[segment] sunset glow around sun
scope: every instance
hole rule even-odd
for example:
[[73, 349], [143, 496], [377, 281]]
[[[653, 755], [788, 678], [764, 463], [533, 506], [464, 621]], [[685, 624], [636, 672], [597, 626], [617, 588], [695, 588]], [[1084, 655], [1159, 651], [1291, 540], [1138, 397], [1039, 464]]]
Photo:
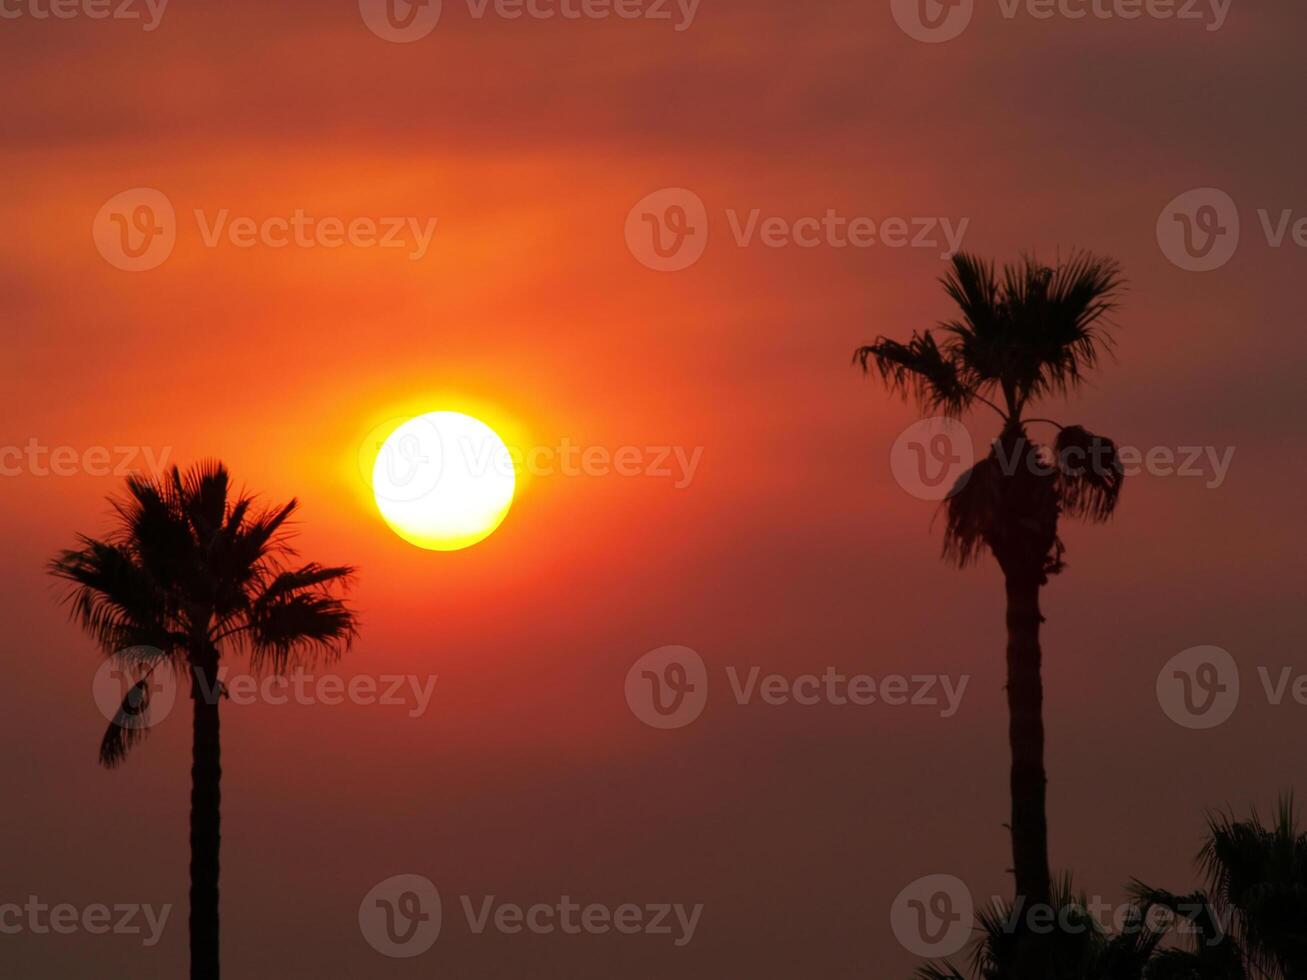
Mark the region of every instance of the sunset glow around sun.
[[488, 537], [502, 523], [512, 504], [516, 483], [515, 468], [507, 447], [498, 434], [483, 422], [462, 413], [443, 411], [420, 415], [399, 425], [382, 443], [371, 474], [377, 507], [388, 525], [402, 538], [426, 550], [454, 551], [466, 548]]

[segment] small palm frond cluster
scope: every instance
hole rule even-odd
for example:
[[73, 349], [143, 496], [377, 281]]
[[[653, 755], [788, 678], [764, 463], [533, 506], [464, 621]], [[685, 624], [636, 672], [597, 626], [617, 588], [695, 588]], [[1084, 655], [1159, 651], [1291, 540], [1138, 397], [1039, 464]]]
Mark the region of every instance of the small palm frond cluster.
[[876, 370], [892, 391], [916, 400], [925, 413], [957, 417], [979, 404], [994, 409], [1002, 418], [1002, 432], [988, 455], [960, 477], [946, 503], [945, 556], [963, 566], [990, 549], [1007, 571], [1044, 577], [1062, 569], [1062, 547], [1055, 530], [1059, 514], [1102, 522], [1115, 511], [1124, 479], [1116, 444], [1079, 426], [1061, 426], [1052, 446], [1031, 441], [1025, 427], [1028, 409], [1039, 399], [1073, 391], [1111, 346], [1110, 317], [1124, 284], [1116, 262], [1081, 252], [1051, 268], [1029, 257], [1001, 271], [976, 257], [960, 253], [941, 282], [961, 314], [932, 331], [917, 332], [905, 343], [882, 337], [856, 351], [853, 359], [867, 372]]
[[136, 679], [125, 700], [101, 747], [101, 762], [112, 767], [145, 733], [152, 673], [170, 668], [182, 677], [203, 664], [215, 665], [225, 642], [250, 654], [253, 670], [285, 671], [291, 665], [320, 658], [333, 659], [348, 648], [356, 632], [355, 617], [336, 592], [349, 584], [353, 569], [297, 563], [287, 524], [299, 506], [295, 500], [276, 508], [258, 509], [252, 496], [232, 493], [227, 470], [218, 462], [200, 464], [184, 474], [176, 466], [161, 479], [129, 478], [126, 498], [114, 501], [118, 527], [106, 540], [79, 535], [79, 548], [63, 551], [51, 564], [51, 573], [72, 584], [67, 597], [71, 613], [107, 655], [116, 659]]

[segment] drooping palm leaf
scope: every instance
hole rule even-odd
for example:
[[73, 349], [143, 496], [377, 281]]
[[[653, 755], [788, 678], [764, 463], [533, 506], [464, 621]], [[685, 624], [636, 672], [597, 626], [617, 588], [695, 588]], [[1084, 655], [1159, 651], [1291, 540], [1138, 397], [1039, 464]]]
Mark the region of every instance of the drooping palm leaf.
[[960, 477], [943, 506], [945, 511], [944, 558], [966, 568], [988, 549], [1005, 569], [1042, 569], [1044, 575], [1060, 571], [1061, 543], [1056, 533], [1061, 494], [1057, 474], [1044, 447], [1028, 439], [1023, 429], [1010, 428], [1002, 435], [988, 455]]
[[161, 658], [150, 666], [138, 680], [130, 686], [102, 738], [98, 756], [102, 766], [113, 769], [123, 762], [130, 749], [146, 738], [152, 728], [151, 705], [154, 687], [154, 676], [157, 670], [168, 669]]
[[1112, 440], [1094, 434], [1080, 426], [1068, 426], [1059, 431], [1054, 448], [1061, 476], [1061, 499], [1063, 511], [1072, 516], [1098, 522], [1107, 521], [1115, 511], [1124, 479], [1124, 471], [1116, 445]]

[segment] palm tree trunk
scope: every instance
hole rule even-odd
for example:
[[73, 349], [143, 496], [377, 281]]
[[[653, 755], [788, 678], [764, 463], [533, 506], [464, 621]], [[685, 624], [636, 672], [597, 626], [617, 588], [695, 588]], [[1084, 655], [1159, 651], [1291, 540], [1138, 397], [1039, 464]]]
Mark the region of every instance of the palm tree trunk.
[[192, 695], [194, 709], [193, 726], [193, 754], [190, 829], [191, 863], [189, 935], [191, 963], [190, 980], [219, 980], [219, 878], [221, 777], [218, 681], [216, 657], [206, 657], [203, 663], [193, 666]]
[[1041, 665], [1039, 592], [1043, 575], [1006, 575], [1006, 580], [1007, 608], [1007, 690], [1011, 760], [1010, 786], [1012, 806], [1010, 827], [1017, 898], [1024, 898], [1027, 909], [1034, 905], [1048, 906], [1050, 899], [1050, 875], [1047, 844], [1046, 795]]

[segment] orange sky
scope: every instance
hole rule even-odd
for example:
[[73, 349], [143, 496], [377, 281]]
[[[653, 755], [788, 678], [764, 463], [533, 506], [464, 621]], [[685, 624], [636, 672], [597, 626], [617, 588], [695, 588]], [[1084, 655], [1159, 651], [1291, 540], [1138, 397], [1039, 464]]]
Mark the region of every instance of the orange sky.
[[[1305, 781], [1270, 746], [1297, 744], [1304, 707], [1250, 708], [1212, 734], [1181, 730], [1159, 711], [1153, 683], [1164, 661], [1194, 644], [1224, 645], [1246, 666], [1302, 663], [1299, 424], [1303, 249], [1264, 241], [1256, 209], [1303, 211], [1300, 62], [1303, 12], [1236, 1], [1220, 32], [1183, 22], [1008, 19], [984, 0], [963, 38], [925, 46], [899, 32], [886, 3], [703, 0], [688, 30], [657, 22], [476, 19], [453, 1], [425, 40], [392, 45], [368, 32], [355, 4], [169, 3], [156, 31], [118, 20], [0, 20], [4, 192], [0, 194], [1, 446], [148, 447], [181, 464], [219, 455], [251, 490], [302, 500], [306, 557], [358, 564], [362, 636], [340, 672], [439, 674], [433, 708], [421, 719], [378, 707], [249, 707], [224, 714], [224, 957], [231, 977], [392, 976], [753, 977], [902, 975], [914, 962], [888, 928], [891, 899], [917, 875], [948, 870], [985, 895], [1006, 890], [1006, 719], [1002, 695], [1002, 584], [991, 566], [960, 574], [940, 564], [932, 508], [893, 483], [888, 448], [914, 415], [848, 366], [855, 345], [949, 317], [935, 249], [736, 246], [727, 214], [966, 218], [966, 247], [1001, 258], [1085, 246], [1121, 259], [1130, 280], [1116, 360], [1073, 403], [1047, 409], [1135, 446], [1235, 446], [1234, 464], [1219, 489], [1181, 478], [1138, 477], [1110, 527], [1067, 530], [1070, 567], [1045, 593], [1052, 859], [1089, 891], [1117, 900], [1130, 876], [1187, 888], [1204, 806], [1262, 804]], [[0, 900], [176, 902], [175, 921], [155, 951], [118, 937], [0, 937], [20, 976], [175, 976], [184, 962], [186, 725], [179, 713], [114, 774], [93, 764], [102, 722], [88, 694], [95, 654], [60, 612], [43, 564], [77, 532], [102, 529], [114, 477], [0, 476], [8, 539], [0, 571], [6, 709]], [[694, 479], [540, 476], [529, 481], [497, 534], [466, 553], [422, 553], [384, 527], [352, 465], [372, 425], [417, 407], [476, 409], [529, 445], [703, 449]], [[357, 902], [378, 880], [405, 871], [429, 875], [445, 893], [705, 903], [694, 944], [450, 935], [417, 961], [383, 960], [357, 934]], [[625, 671], [648, 649], [689, 644], [714, 668], [972, 675], [958, 716], [848, 708], [740, 707], [720, 688], [701, 720], [679, 733], [644, 728], [622, 701]], [[430, 250], [205, 245], [202, 215], [436, 218]], [[1244, 242], [1219, 272], [1190, 274], [1169, 263], [1154, 238], [1158, 213], [1183, 190], [1220, 186], [1240, 203]], [[708, 207], [709, 248], [693, 268], [661, 275], [636, 262], [622, 235], [632, 205], [659, 187], [691, 188]], [[137, 186], [164, 192], [178, 213], [176, 250], [154, 271], [120, 272], [97, 252], [91, 224], [106, 199]]]

